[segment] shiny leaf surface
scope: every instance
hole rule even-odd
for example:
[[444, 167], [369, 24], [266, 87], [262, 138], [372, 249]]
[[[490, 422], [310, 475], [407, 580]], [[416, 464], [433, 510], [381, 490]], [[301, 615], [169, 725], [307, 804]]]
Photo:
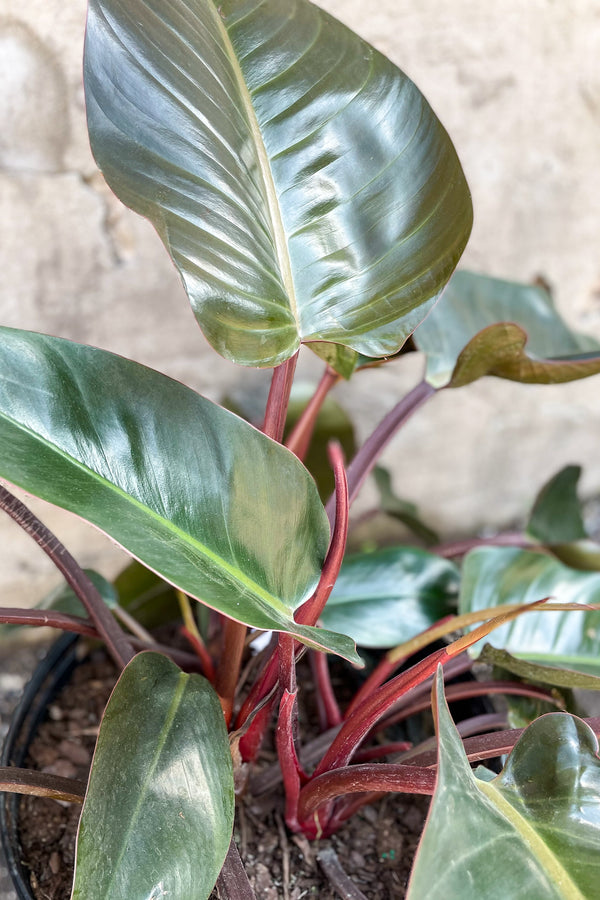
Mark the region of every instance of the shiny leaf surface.
[[550, 295], [541, 287], [514, 283], [462, 271], [455, 274], [435, 309], [415, 332], [414, 339], [417, 348], [425, 353], [427, 358], [426, 380], [435, 387], [460, 387], [487, 375], [495, 376], [528, 383], [558, 383], [585, 377], [600, 372], [600, 344], [591, 338], [571, 331], [555, 309]]
[[153, 221], [181, 275], [197, 318], [209, 342], [223, 355], [246, 365], [272, 366], [293, 355], [301, 341], [332, 341], [375, 357], [395, 352], [427, 313], [460, 258], [471, 228], [471, 201], [461, 167], [448, 136], [415, 85], [387, 59], [327, 13], [305, 0], [90, 0], [84, 69], [88, 123], [94, 155], [110, 186], [125, 203]]
[[[464, 558], [459, 605], [461, 613], [506, 604], [524, 604], [550, 597], [557, 601], [584, 604], [600, 603], [600, 574], [584, 572], [568, 568], [548, 555], [511, 548], [488, 547], [472, 551]], [[494, 630], [487, 639], [490, 644], [525, 659], [596, 673], [600, 672], [600, 610], [574, 611], [543, 611], [529, 612]], [[472, 648], [475, 653], [481, 649], [481, 643]]]
[[425, 900], [437, 896], [453, 900], [590, 900], [597, 895], [600, 860], [600, 764], [597, 740], [589, 727], [580, 719], [560, 712], [541, 717], [525, 731], [499, 776], [478, 778], [472, 773], [443, 696], [443, 682], [438, 672], [438, 717], [439, 769], [438, 782], [410, 882], [407, 900]]
[[367, 553], [351, 555], [344, 560], [340, 574], [320, 619], [325, 626], [352, 636], [359, 646], [389, 648], [408, 640], [428, 627], [440, 618], [455, 611], [459, 579], [458, 571], [453, 563], [422, 550], [408, 547], [397, 547]]
[[79, 829], [73, 900], [159, 900], [162, 896], [174, 900], [202, 900], [209, 896], [223, 863], [232, 834], [234, 810], [233, 772], [227, 732], [218, 696], [208, 682], [199, 675], [186, 675], [160, 654], [147, 652], [137, 655], [122, 674], [108, 704], [101, 725]]
[[581, 466], [569, 465], [560, 470], [540, 491], [535, 501], [527, 527], [527, 532], [541, 543], [551, 545], [571, 542], [587, 538], [587, 533], [584, 525], [581, 505], [577, 495], [577, 486], [581, 473]]
[[0, 328], [0, 474], [13, 483], [92, 522], [164, 579], [227, 615], [261, 629], [291, 631], [303, 640], [356, 659], [349, 639], [294, 624], [292, 612], [312, 594], [328, 544], [328, 522], [311, 476], [292, 454], [237, 417], [159, 373], [109, 353], [51, 337]]

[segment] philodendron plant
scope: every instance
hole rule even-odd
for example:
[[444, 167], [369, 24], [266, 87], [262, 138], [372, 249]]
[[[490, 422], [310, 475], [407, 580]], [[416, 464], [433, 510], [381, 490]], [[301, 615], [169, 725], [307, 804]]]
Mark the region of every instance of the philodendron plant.
[[[587, 538], [576, 494], [578, 470], [569, 466], [540, 492], [526, 532], [442, 547], [413, 507], [393, 494], [389, 475], [376, 469], [384, 512], [402, 519], [418, 536], [417, 544], [344, 556], [350, 505], [387, 443], [408, 418], [439, 391], [463, 386], [487, 374], [536, 384], [567, 381], [600, 372], [600, 344], [569, 331], [543, 289], [461, 272], [451, 277], [471, 231], [471, 202], [465, 179], [449, 137], [414, 84], [385, 57], [308, 0], [90, 0], [85, 49], [85, 91], [92, 151], [109, 185], [124, 202], [153, 222], [180, 274], [199, 326], [216, 351], [236, 364], [274, 370], [260, 428], [157, 372], [108, 352], [37, 333], [0, 328], [0, 476], [92, 523], [127, 550], [136, 563], [113, 586], [83, 571], [28, 509], [3, 487], [0, 504], [51, 556], [69, 584], [44, 610], [0, 610], [0, 622], [43, 624], [102, 638], [121, 671], [102, 721], [88, 786], [11, 768], [2, 771], [0, 787], [83, 801], [72, 897], [78, 900], [203, 900], [216, 885], [221, 897], [254, 897], [233, 839], [235, 795], [250, 792], [258, 780], [249, 778], [265, 738], [274, 740], [279, 762], [269, 782], [283, 785], [287, 828], [311, 839], [332, 834], [355, 811], [384, 791], [434, 795], [408, 891], [411, 898], [595, 898], [600, 857], [600, 763], [596, 738], [600, 721], [569, 714], [570, 689], [600, 686], [600, 554]], [[391, 410], [346, 466], [339, 442], [327, 443], [329, 390], [369, 366], [402, 364], [407, 349], [421, 351], [427, 364], [423, 380]], [[307, 744], [299, 725], [296, 665], [306, 655], [311, 662], [323, 735]], [[354, 696], [337, 697], [328, 672], [331, 654], [360, 668], [356, 645], [380, 652]], [[288, 408], [300, 345], [312, 349], [323, 377], [289, 428]], [[439, 749], [398, 743], [389, 728], [429, 706], [431, 686]], [[445, 701], [498, 693], [508, 698], [501, 711], [452, 724]], [[152, 643], [148, 622], [182, 615], [188, 650]], [[304, 461], [322, 449], [334, 473], [335, 489], [326, 506]], [[479, 658], [490, 666], [483, 680], [443, 685]], [[510, 753], [500, 774], [469, 765]], [[264, 631], [274, 636], [252, 657], [253, 644]]]

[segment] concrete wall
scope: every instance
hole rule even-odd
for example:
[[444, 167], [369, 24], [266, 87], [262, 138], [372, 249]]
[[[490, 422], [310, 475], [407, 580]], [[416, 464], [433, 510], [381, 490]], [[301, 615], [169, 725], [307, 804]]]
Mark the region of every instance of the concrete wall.
[[[364, 0], [325, 0], [324, 5], [394, 59], [421, 87], [454, 139], [474, 195], [475, 227], [463, 264], [498, 276], [526, 280], [542, 274], [553, 286], [559, 307], [571, 324], [600, 338], [600, 4], [595, 0], [505, 0], [501, 5], [472, 0], [382, 0], [366, 14]], [[87, 143], [81, 77], [81, 58], [85, 11], [84, 0], [2, 0], [0, 7], [0, 319], [3, 324], [46, 331], [114, 350], [159, 368], [215, 398], [249, 375], [216, 358], [198, 331], [174, 270], [151, 227], [121, 206], [106, 189], [96, 171]], [[399, 493], [413, 500], [449, 534], [462, 534], [487, 523], [503, 524], [522, 514], [540, 483], [567, 461], [586, 465], [585, 493], [600, 492], [600, 383], [598, 379], [556, 388], [524, 387], [492, 379], [436, 398], [397, 438], [386, 454]], [[339, 398], [357, 414], [362, 436], [420, 376], [420, 361], [416, 358], [363, 376], [339, 391]], [[51, 569], [12, 523], [0, 520], [2, 605], [16, 601], [26, 583], [28, 597], [45, 589]], [[106, 540], [80, 523], [41, 504], [35, 504], [76, 555], [110, 575], [122, 559]], [[258, 385], [265, 383], [265, 373], [250, 373]], [[302, 370], [313, 369], [310, 353]]]

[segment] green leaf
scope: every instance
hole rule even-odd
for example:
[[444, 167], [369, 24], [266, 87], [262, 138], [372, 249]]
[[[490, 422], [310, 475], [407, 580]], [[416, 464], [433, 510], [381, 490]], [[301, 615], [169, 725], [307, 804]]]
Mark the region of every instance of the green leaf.
[[227, 732], [218, 697], [209, 683], [199, 675], [186, 675], [159, 653], [145, 652], [136, 656], [123, 672], [113, 692], [103, 716], [79, 828], [73, 900], [154, 900], [164, 896], [172, 900], [203, 900], [209, 896], [223, 864], [231, 838], [235, 805], [232, 763]]
[[452, 272], [466, 244], [472, 221], [470, 196], [460, 164], [446, 132], [415, 85], [386, 58], [324, 11], [304, 0], [90, 0], [84, 70], [88, 123], [93, 153], [110, 186], [124, 202], [153, 222], [181, 275], [196, 316], [209, 342], [223, 355], [245, 365], [272, 366], [292, 356], [301, 342], [324, 341], [339, 343], [372, 357], [394, 353], [428, 312]]
[[[487, 547], [471, 551], [465, 558], [463, 565], [459, 607], [461, 613], [484, 609], [504, 604], [524, 604], [550, 597], [559, 602], [589, 604], [600, 603], [600, 574], [583, 572], [568, 568], [549, 555], [512, 548]], [[535, 611], [526, 613], [491, 632], [486, 639], [492, 646], [504, 649], [517, 657], [558, 666], [564, 665], [580, 671], [596, 673], [600, 670], [600, 610], [576, 611]], [[472, 652], [478, 653], [483, 645], [481, 641], [472, 648]]]
[[406, 900], [424, 900], [438, 896], [450, 900], [590, 900], [597, 896], [600, 843], [600, 764], [596, 737], [584, 721], [562, 712], [545, 715], [532, 724], [520, 738], [500, 775], [490, 780], [473, 775], [443, 696], [443, 678], [438, 671], [437, 692], [439, 759], [438, 782], [413, 871]]
[[[337, 440], [342, 447], [346, 460], [351, 460], [354, 455], [356, 448], [353, 423], [347, 413], [329, 394], [323, 402], [316, 420], [309, 449], [304, 459], [304, 464], [315, 480], [322, 500], [327, 502], [334, 489], [334, 478], [327, 454], [327, 446], [330, 440]], [[266, 389], [263, 393], [253, 385], [242, 385], [221, 399], [222, 404], [228, 409], [252, 423], [262, 422], [268, 394]], [[316, 390], [316, 384], [300, 381], [295, 381], [292, 387], [284, 431], [284, 442], [286, 441]]]
[[410, 336], [398, 352], [381, 358], [376, 358], [359, 353], [339, 344], [320, 342], [313, 342], [307, 345], [317, 356], [323, 360], [339, 375], [348, 380], [357, 371], [369, 368], [375, 368], [397, 359], [403, 353], [415, 351]]
[[560, 383], [586, 377], [600, 372], [600, 344], [591, 338], [571, 331], [558, 314], [548, 293], [542, 287], [513, 283], [461, 270], [455, 274], [436, 307], [414, 334], [414, 343], [427, 357], [426, 380], [435, 387], [460, 387], [487, 375], [528, 383]]
[[313, 342], [309, 344], [310, 349], [321, 359], [327, 363], [337, 374], [348, 380], [359, 366], [360, 360], [365, 358], [355, 351], [340, 344], [321, 342]]
[[555, 544], [550, 548], [552, 552], [560, 561], [573, 568], [585, 571], [600, 571], [600, 544], [591, 540], [581, 540], [564, 544]]
[[505, 651], [486, 644], [483, 648], [479, 657], [480, 661], [503, 669], [528, 681], [565, 688], [574, 689], [600, 690], [600, 677], [595, 675], [580, 672], [573, 670], [541, 665], [517, 658]]
[[0, 328], [0, 474], [13, 483], [90, 521], [166, 580], [228, 616], [260, 629], [289, 631], [310, 644], [358, 660], [349, 639], [293, 623], [293, 613], [314, 591], [328, 544], [329, 526], [312, 478], [292, 454], [236, 416], [159, 373], [109, 353], [52, 337]]
[[391, 482], [391, 476], [388, 470], [380, 466], [374, 466], [373, 474], [380, 497], [380, 506], [386, 514], [401, 521], [404, 525], [426, 544], [431, 545], [439, 543], [439, 535], [420, 519], [416, 505], [398, 498], [394, 493]]
[[119, 598], [119, 605], [133, 615], [138, 622], [147, 629], [151, 629], [176, 619], [179, 614], [179, 606], [173, 586], [136, 560], [132, 560], [115, 580], [114, 586]]
[[541, 542], [548, 545], [567, 543], [587, 538], [587, 533], [584, 525], [581, 505], [577, 495], [577, 485], [582, 471], [580, 466], [570, 465], [560, 470], [540, 491], [535, 501], [527, 527], [529, 535]]
[[447, 614], [455, 612], [459, 579], [458, 570], [453, 563], [420, 549], [405, 547], [399, 547], [352, 555], [344, 560], [340, 574], [321, 616], [324, 625], [352, 636], [361, 647], [390, 648], [413, 637]]

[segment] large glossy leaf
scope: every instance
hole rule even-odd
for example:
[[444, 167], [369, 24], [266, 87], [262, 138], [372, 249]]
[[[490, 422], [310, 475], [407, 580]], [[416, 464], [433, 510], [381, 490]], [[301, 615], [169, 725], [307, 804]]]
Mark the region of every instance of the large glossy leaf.
[[591, 338], [571, 331], [555, 309], [550, 296], [542, 287], [514, 283], [468, 272], [462, 271], [455, 274], [436, 307], [414, 334], [415, 345], [427, 356], [426, 380], [435, 387], [460, 387], [486, 375], [490, 375], [528, 383], [559, 383], [600, 373], [600, 344]]
[[109, 353], [52, 337], [0, 328], [0, 474], [13, 483], [92, 522], [163, 578], [223, 613], [257, 628], [291, 631], [303, 640], [354, 657], [348, 639], [294, 624], [293, 613], [313, 592], [328, 543], [328, 522], [311, 476], [291, 453], [236, 416], [159, 373]]
[[86, 40], [85, 81], [88, 121], [93, 152], [110, 186], [124, 202], [153, 221], [181, 274], [195, 313], [208, 340], [221, 354], [247, 365], [274, 365], [293, 354], [301, 341], [333, 341], [377, 357], [394, 352], [428, 312], [460, 257], [471, 227], [471, 204], [464, 176], [449, 137], [414, 84], [388, 60], [327, 13], [304, 0], [90, 0]]
[[351, 635], [361, 647], [389, 648], [408, 640], [427, 628], [445, 615], [455, 612], [459, 579], [458, 570], [453, 563], [420, 549], [408, 547], [400, 547], [352, 555], [345, 559], [339, 576], [321, 617], [324, 626]]
[[[462, 613], [505, 604], [524, 604], [550, 597], [560, 602], [589, 604], [600, 603], [600, 574], [584, 572], [569, 568], [548, 555], [511, 548], [488, 547], [471, 551], [465, 558], [463, 566], [459, 606]], [[564, 665], [577, 670], [598, 673], [600, 669], [600, 610], [576, 611], [543, 611], [529, 612], [492, 631], [486, 640], [493, 646], [506, 650], [518, 657], [555, 665]], [[481, 642], [474, 647], [472, 653], [481, 650]]]
[[202, 900], [209, 896], [223, 863], [231, 839], [234, 813], [233, 771], [227, 731], [218, 697], [209, 683], [199, 675], [186, 675], [162, 655], [146, 652], [135, 657], [123, 673], [111, 697], [102, 721], [79, 828], [73, 900], [157, 900], [163, 896], [173, 900]]
[[568, 543], [587, 538], [587, 533], [584, 525], [582, 510], [577, 494], [577, 486], [581, 473], [581, 466], [569, 465], [560, 470], [539, 492], [530, 515], [527, 530], [532, 537], [545, 544], [555, 544]]
[[598, 871], [600, 864], [600, 764], [596, 737], [582, 720], [560, 712], [541, 717], [528, 728], [512, 752], [501, 774], [494, 778], [477, 778], [472, 772], [443, 697], [443, 681], [438, 672], [438, 719], [439, 767], [438, 782], [410, 882], [407, 900], [429, 900], [432, 896], [452, 900], [592, 900], [598, 895]]

